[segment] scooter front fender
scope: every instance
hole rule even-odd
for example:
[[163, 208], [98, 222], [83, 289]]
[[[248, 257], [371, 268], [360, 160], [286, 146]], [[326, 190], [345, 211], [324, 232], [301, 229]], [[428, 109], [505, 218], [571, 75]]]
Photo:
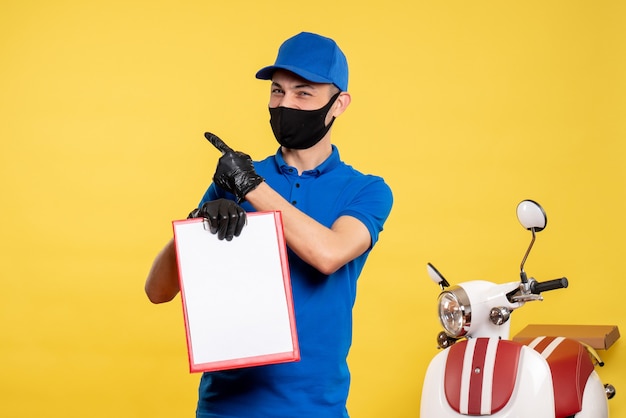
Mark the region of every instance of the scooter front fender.
[[[548, 364], [538, 352], [523, 345], [520, 351], [518, 368], [514, 389], [508, 403], [499, 411], [489, 416], [496, 418], [516, 418], [521, 417], [544, 418], [554, 418], [554, 399], [551, 374]], [[435, 356], [429, 365], [425, 376], [421, 399], [420, 418], [451, 418], [466, 417], [451, 407], [445, 395], [445, 374], [446, 364], [450, 347]]]

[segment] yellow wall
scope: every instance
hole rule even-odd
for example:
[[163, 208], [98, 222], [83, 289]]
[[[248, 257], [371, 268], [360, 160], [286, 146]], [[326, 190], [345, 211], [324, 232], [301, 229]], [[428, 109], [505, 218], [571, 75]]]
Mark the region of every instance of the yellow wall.
[[[549, 215], [548, 229], [540, 234], [526, 271], [542, 280], [567, 275], [572, 285], [566, 290], [552, 293], [514, 315], [513, 332], [530, 323], [616, 324], [626, 333], [624, 264], [626, 157], [626, 7], [622, 1], [387, 1], [382, 6], [360, 1], [274, 2], [163, 0], [154, 1], [4, 0], [0, 9], [0, 163], [2, 235], [0, 257], [3, 300], [0, 306], [0, 417], [183, 417], [193, 415], [198, 375], [188, 373], [180, 298], [167, 305], [152, 306], [143, 295], [143, 282], [153, 257], [171, 235], [171, 220], [183, 217], [195, 206], [213, 172], [217, 154], [201, 136], [208, 129], [257, 159], [275, 151], [266, 109], [268, 84], [253, 78], [256, 70], [272, 61], [280, 41], [304, 29], [336, 38], [351, 63], [352, 106], [335, 125], [334, 137], [344, 159], [364, 171], [383, 175], [395, 192], [395, 208], [361, 278], [351, 359], [353, 383], [349, 406], [354, 418], [417, 417], [422, 380], [429, 358], [436, 353], [434, 339], [439, 329], [434, 312], [437, 289], [426, 276], [425, 263], [432, 262], [452, 281], [483, 278], [501, 282], [515, 280], [529, 236], [516, 222], [515, 207], [524, 197], [539, 200]], [[625, 343], [622, 339], [606, 354], [602, 378], [617, 385], [618, 395], [610, 404], [615, 417], [626, 416]]]

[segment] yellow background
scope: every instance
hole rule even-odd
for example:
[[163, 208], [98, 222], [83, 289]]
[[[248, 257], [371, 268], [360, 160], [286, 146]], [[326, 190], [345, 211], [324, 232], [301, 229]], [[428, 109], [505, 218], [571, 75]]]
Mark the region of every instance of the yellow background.
[[[544, 302], [529, 304], [512, 316], [514, 334], [528, 323], [615, 324], [626, 333], [624, 264], [626, 157], [626, 5], [620, 1], [342, 1], [292, 2], [157, 0], [146, 1], [4, 0], [0, 8], [0, 166], [1, 196], [0, 417], [188, 417], [194, 414], [198, 374], [189, 374], [180, 298], [167, 305], [151, 306], [143, 292], [144, 279], [154, 256], [171, 235], [171, 220], [183, 217], [197, 204], [213, 172], [218, 153], [201, 136], [208, 129], [257, 159], [273, 153], [277, 146], [268, 125], [268, 83], [253, 78], [257, 69], [272, 62], [281, 41], [305, 29], [336, 38], [350, 59], [352, 105], [334, 126], [334, 139], [344, 159], [361, 170], [383, 176], [394, 190], [396, 206], [360, 280], [351, 363], [354, 378], [348, 406], [354, 418], [417, 417], [423, 374], [435, 350], [437, 288], [426, 275], [425, 264], [432, 261], [452, 283], [470, 279], [515, 280], [529, 237], [514, 218], [517, 202], [529, 197], [542, 203], [550, 219], [527, 264], [527, 272], [541, 280], [568, 276], [570, 288], [546, 294]], [[598, 372], [619, 391], [610, 404], [613, 417], [626, 416], [625, 343], [622, 339], [603, 355], [607, 365]]]

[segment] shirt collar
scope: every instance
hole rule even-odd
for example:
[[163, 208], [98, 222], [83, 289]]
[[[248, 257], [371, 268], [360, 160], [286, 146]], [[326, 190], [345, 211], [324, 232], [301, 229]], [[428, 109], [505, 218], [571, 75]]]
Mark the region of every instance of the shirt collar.
[[[305, 171], [301, 174], [304, 175], [314, 176], [316, 177], [328, 172], [335, 168], [341, 162], [339, 152], [336, 146], [332, 145], [331, 155], [324, 161], [314, 169]], [[275, 156], [275, 161], [281, 172], [286, 173], [294, 170], [295, 168], [288, 165], [284, 160], [282, 153], [281, 148], [279, 148]]]

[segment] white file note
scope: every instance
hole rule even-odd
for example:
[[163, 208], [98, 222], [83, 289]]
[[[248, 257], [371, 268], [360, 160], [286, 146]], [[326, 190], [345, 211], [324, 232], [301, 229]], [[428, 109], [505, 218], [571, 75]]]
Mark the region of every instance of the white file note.
[[280, 212], [249, 212], [247, 216], [247, 223], [239, 237], [234, 237], [231, 241], [221, 240], [207, 230], [201, 218], [173, 222], [187, 339], [190, 370], [194, 372], [234, 368], [299, 360], [299, 353], [288, 265]]

